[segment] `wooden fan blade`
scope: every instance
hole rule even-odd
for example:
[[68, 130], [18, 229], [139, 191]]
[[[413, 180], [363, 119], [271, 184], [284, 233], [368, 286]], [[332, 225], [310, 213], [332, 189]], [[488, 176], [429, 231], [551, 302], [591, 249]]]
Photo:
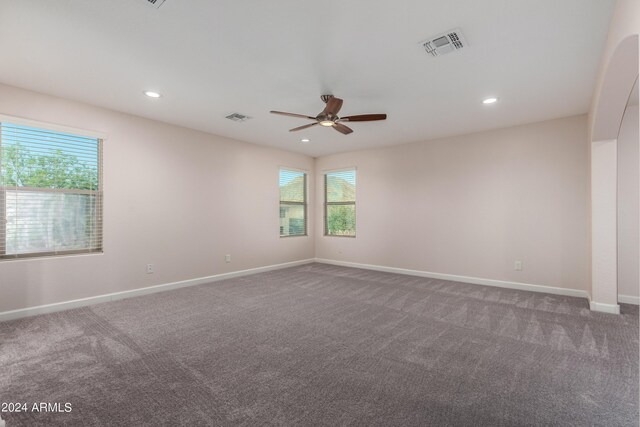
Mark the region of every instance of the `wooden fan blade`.
[[324, 113], [326, 114], [337, 115], [341, 108], [343, 103], [343, 100], [339, 98], [333, 97], [331, 97], [327, 102], [326, 106], [323, 112]]
[[315, 117], [304, 115], [292, 113], [277, 111], [270, 111], [270, 113], [276, 114], [293, 117], [302, 118], [308, 119], [315, 120]]
[[387, 116], [386, 114], [367, 114], [363, 115], [358, 115], [342, 117], [341, 116], [340, 121], [356, 122], [361, 121], [371, 121], [384, 120], [388, 117]]
[[344, 125], [339, 123], [335, 123], [333, 126], [333, 128], [345, 135], [352, 133], [353, 131], [352, 129]]
[[309, 124], [298, 127], [291, 129], [290, 128], [290, 132], [292, 132], [302, 130], [319, 124], [318, 122], [314, 122], [314, 123]]

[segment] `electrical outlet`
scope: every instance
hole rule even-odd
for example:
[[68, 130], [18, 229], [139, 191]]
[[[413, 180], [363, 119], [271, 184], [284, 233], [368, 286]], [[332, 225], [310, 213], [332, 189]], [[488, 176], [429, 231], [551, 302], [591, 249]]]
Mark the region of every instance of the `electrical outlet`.
[[523, 267], [522, 266], [522, 261], [518, 260], [516, 260], [514, 264], [514, 270], [517, 271], [522, 271]]
[[230, 263], [231, 261], [231, 256], [230, 254], [226, 254], [225, 257], [225, 261], [226, 263]]
[[152, 264], [147, 264], [147, 274], [150, 274], [154, 273], [154, 265]]

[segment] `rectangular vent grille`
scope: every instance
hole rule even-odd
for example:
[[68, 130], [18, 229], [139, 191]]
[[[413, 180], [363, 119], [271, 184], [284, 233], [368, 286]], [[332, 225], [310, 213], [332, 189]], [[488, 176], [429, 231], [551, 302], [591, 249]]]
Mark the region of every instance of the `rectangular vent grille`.
[[459, 29], [455, 29], [433, 37], [419, 44], [424, 48], [426, 52], [435, 57], [450, 53], [461, 49], [468, 45]]
[[448, 35], [452, 43], [456, 49], [461, 49], [463, 46], [462, 42], [461, 42], [459, 37], [457, 33], [453, 32], [454, 33], [449, 33]]
[[161, 7], [159, 6], [162, 6], [165, 1], [166, 0], [146, 0], [147, 4], [152, 7], [156, 8], [156, 9]]
[[251, 117], [238, 113], [233, 113], [225, 117], [227, 118], [227, 119], [238, 122], [243, 122], [249, 120]]

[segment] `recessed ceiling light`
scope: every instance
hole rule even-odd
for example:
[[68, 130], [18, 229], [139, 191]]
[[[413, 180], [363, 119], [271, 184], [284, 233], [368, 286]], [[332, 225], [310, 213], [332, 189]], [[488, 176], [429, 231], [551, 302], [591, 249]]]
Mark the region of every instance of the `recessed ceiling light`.
[[306, 138], [304, 138], [300, 140], [302, 143], [309, 143], [310, 141], [310, 139]]
[[485, 98], [483, 101], [482, 100], [483, 104], [492, 104], [497, 102], [498, 100], [498, 98], [494, 97], [488, 97], [490, 98]]
[[143, 92], [147, 97], [154, 98], [160, 98], [162, 95], [160, 93], [152, 91], [145, 91]]

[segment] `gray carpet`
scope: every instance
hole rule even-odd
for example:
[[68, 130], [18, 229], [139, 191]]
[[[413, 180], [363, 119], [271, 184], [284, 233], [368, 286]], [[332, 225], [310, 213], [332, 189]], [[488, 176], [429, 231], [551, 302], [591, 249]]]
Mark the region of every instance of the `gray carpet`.
[[590, 312], [584, 299], [518, 291], [316, 264], [308, 265], [0, 324], [0, 402], [71, 402], [71, 413], [3, 413], [8, 427], [41, 425], [126, 426], [150, 425], [245, 425], [516, 426], [520, 425], [603, 426], [638, 426], [639, 379], [638, 374], [638, 307], [623, 305], [621, 316]]

